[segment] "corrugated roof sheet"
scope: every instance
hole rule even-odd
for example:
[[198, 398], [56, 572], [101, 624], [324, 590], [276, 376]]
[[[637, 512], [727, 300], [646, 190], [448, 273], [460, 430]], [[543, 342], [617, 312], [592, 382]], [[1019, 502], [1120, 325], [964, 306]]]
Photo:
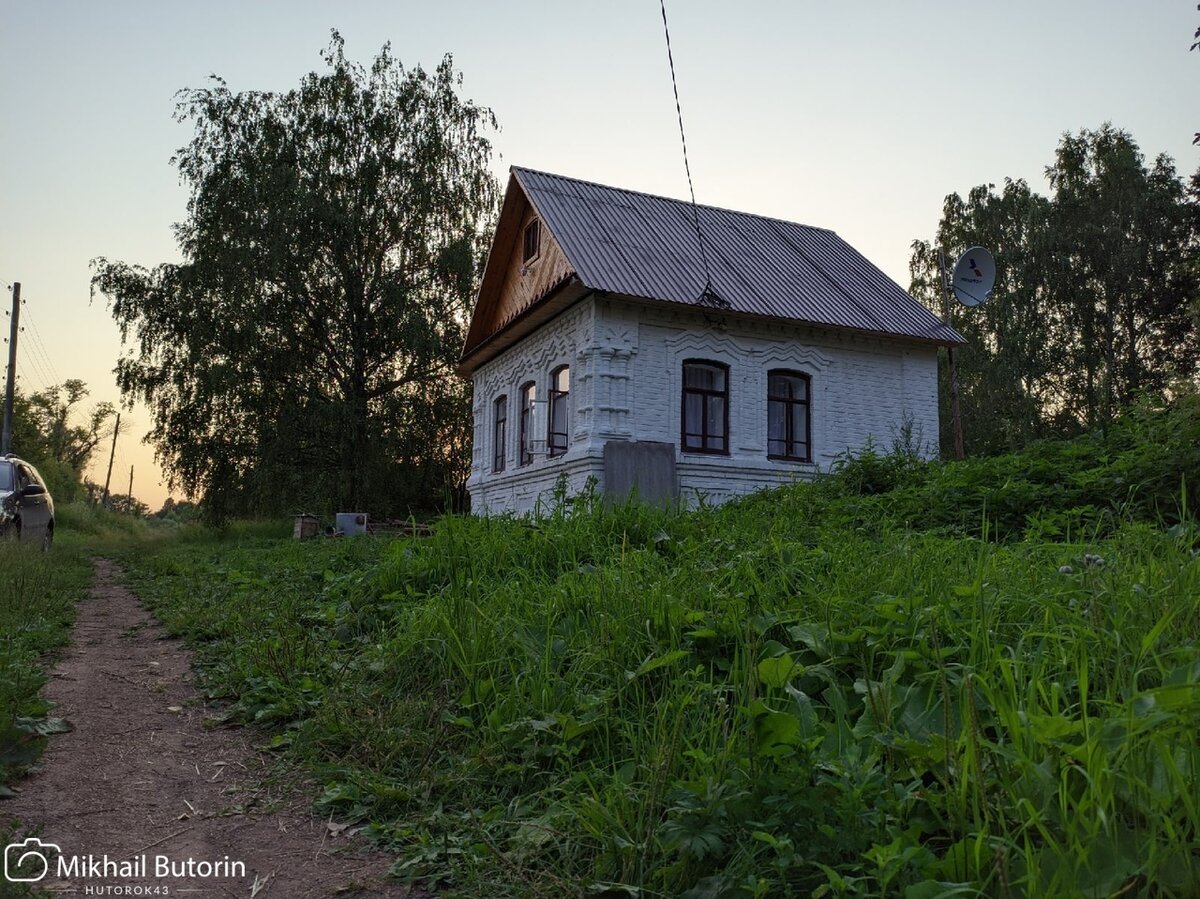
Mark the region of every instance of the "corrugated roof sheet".
[[[963, 342], [961, 337], [832, 231], [708, 206], [697, 207], [706, 245], [713, 288], [733, 311], [947, 344]], [[592, 289], [664, 301], [694, 304], [705, 288], [705, 277], [690, 203], [569, 178], [514, 166], [512, 172], [574, 267], [583, 284]]]

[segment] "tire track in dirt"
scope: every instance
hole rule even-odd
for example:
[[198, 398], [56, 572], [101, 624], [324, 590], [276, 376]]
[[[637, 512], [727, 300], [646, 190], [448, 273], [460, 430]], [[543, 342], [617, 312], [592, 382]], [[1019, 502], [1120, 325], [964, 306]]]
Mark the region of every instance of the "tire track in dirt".
[[[43, 694], [73, 726], [73, 732], [51, 738], [38, 771], [17, 784], [18, 798], [0, 803], [0, 820], [21, 819], [23, 832], [39, 832], [42, 840], [59, 845], [64, 856], [106, 856], [113, 862], [146, 859], [141, 876], [59, 876], [53, 860], [47, 877], [38, 886], [54, 894], [85, 895], [87, 888], [123, 887], [169, 888], [170, 895], [194, 897], [254, 896], [258, 899], [341, 896], [405, 896], [407, 891], [385, 877], [391, 859], [341, 835], [310, 812], [314, 786], [296, 775], [280, 778], [276, 761], [252, 748], [248, 731], [203, 725], [210, 712], [193, 681], [190, 651], [167, 633], [123, 584], [121, 570], [112, 561], [95, 560], [95, 579], [88, 598], [80, 604], [73, 644], [64, 652]], [[190, 874], [160, 877], [159, 855], [178, 866], [188, 861], [226, 864], [225, 877]], [[7, 891], [0, 871], [0, 897]], [[243, 862], [242, 873], [231, 862]]]

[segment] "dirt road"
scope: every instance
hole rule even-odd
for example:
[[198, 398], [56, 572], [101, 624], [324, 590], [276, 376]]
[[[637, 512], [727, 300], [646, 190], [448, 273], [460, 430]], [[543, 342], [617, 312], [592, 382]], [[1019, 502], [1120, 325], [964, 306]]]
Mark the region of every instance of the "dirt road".
[[[190, 654], [179, 641], [171, 638], [122, 583], [120, 568], [107, 560], [96, 561], [94, 587], [81, 607], [73, 638], [44, 692], [75, 730], [51, 739], [39, 771], [18, 784], [18, 798], [0, 802], [0, 821], [19, 818], [25, 830], [61, 848], [65, 868], [51, 856], [46, 877], [36, 885], [57, 895], [164, 895], [274, 899], [339, 896], [404, 896], [406, 891], [384, 876], [390, 861], [309, 812], [316, 787], [293, 775], [280, 775], [276, 761], [254, 750], [248, 731], [203, 724], [213, 714], [193, 684]], [[0, 871], [0, 896], [11, 890]]]

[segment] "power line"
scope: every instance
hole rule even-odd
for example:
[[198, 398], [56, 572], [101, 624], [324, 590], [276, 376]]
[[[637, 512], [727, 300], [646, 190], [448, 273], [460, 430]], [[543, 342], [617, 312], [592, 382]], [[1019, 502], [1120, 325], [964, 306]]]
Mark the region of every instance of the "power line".
[[32, 320], [26, 309], [26, 320], [32, 330], [31, 336], [35, 351], [39, 352], [42, 358], [45, 362], [49, 372], [53, 377], [52, 383], [60, 386], [63, 382], [58, 372], [55, 367], [51, 356], [47, 350], [41, 336], [35, 320]]
[[686, 140], [674, 64], [665, 4], [665, 0], [660, 0], [665, 39], [680, 132], [684, 164], [690, 193], [694, 227], [696, 232], [706, 280], [704, 288], [697, 302], [714, 305], [724, 308], [729, 308], [728, 302], [718, 296], [713, 288], [707, 252], [700, 221], [688, 157]]
[[19, 371], [23, 371], [27, 374], [32, 372], [40, 383], [40, 389], [45, 390], [49, 385], [46, 380], [45, 372], [35, 358], [26, 349], [24, 342], [19, 342], [18, 347], [18, 352], [22, 360], [22, 365]]
[[[42, 380], [42, 373], [34, 366], [33, 361], [28, 355], [24, 344], [18, 341], [18, 352], [20, 355], [22, 363], [18, 368], [18, 379], [24, 379], [29, 380], [31, 384], [34, 379], [28, 375], [32, 374], [35, 375], [39, 381]], [[4, 342], [8, 343], [7, 337]]]
[[40, 350], [57, 382], [59, 378], [58, 373], [54, 368], [52, 358], [46, 347], [37, 325], [37, 321], [29, 318], [27, 314], [28, 322], [32, 329], [35, 346]]
[[[51, 384], [45, 369], [27, 340], [18, 340], [18, 350], [23, 362], [22, 369], [26, 371], [32, 369], [41, 383], [41, 389], [45, 389]], [[21, 323], [20, 334], [25, 334], [26, 330], [24, 326], [25, 322]]]
[[[31, 329], [26, 342], [30, 344], [32, 354], [26, 359], [35, 363], [41, 362], [45, 364], [39, 366], [44, 382], [44, 387], [61, 384], [62, 380], [46, 347], [35, 320], [31, 317], [26, 298], [21, 301], [23, 312], [22, 317], [24, 321], [21, 328], [22, 333], [26, 333], [24, 325], [29, 325]], [[13, 281], [6, 284], [7, 291], [12, 292]], [[22, 349], [26, 344], [22, 343]]]
[[[31, 347], [28, 340], [17, 341], [18, 345], [17, 349], [22, 361], [15, 380], [23, 381], [40, 391], [48, 389], [51, 385], [51, 379], [38, 357], [36, 343]], [[19, 333], [26, 333], [25, 325], [30, 324], [27, 310], [24, 315], [25, 320], [20, 324]], [[24, 310], [28, 300], [22, 299], [20, 305]], [[11, 283], [7, 288], [12, 291]], [[4, 338], [7, 343], [9, 338]]]

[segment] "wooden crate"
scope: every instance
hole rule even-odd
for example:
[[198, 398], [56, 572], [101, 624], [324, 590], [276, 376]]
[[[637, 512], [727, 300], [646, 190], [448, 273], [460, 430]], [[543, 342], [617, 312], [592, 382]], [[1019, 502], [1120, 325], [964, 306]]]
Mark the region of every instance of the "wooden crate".
[[317, 536], [319, 528], [319, 523], [316, 516], [307, 514], [301, 514], [295, 518], [293, 536], [294, 539], [311, 539]]

